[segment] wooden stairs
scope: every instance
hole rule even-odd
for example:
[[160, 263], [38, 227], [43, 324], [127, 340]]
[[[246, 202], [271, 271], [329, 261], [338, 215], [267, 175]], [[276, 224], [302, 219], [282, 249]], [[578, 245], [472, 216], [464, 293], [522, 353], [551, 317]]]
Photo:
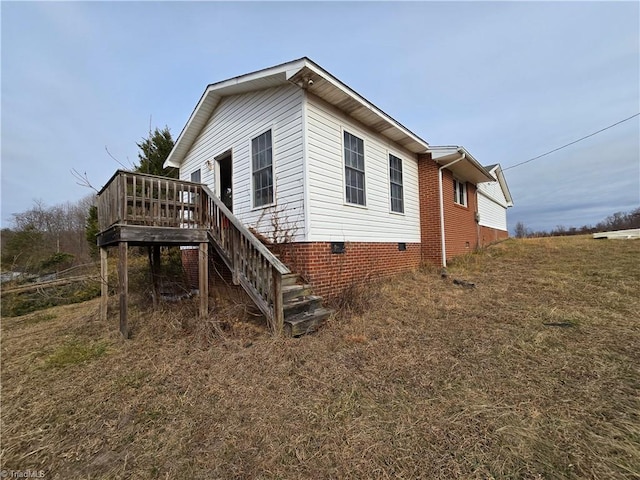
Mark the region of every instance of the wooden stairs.
[[311, 285], [304, 283], [300, 276], [294, 273], [290, 273], [283, 277], [282, 289], [284, 308], [284, 334], [289, 337], [298, 336], [315, 331], [333, 312], [333, 311], [322, 306], [323, 298], [313, 294]]
[[121, 279], [120, 288], [121, 331], [126, 338], [126, 299], [127, 295], [126, 254], [128, 245], [194, 245], [199, 247], [200, 316], [208, 316], [208, 257], [209, 247], [214, 249], [232, 273], [233, 283], [242, 287], [264, 315], [275, 334], [298, 336], [315, 330], [333, 312], [322, 306], [322, 298], [313, 294], [312, 288], [298, 274], [294, 273], [230, 212], [220, 199], [203, 184], [119, 170], [98, 194], [98, 219], [100, 230], [96, 240], [101, 249], [101, 272], [103, 280], [103, 315], [106, 316], [106, 248], [118, 244], [120, 252], [119, 273]]

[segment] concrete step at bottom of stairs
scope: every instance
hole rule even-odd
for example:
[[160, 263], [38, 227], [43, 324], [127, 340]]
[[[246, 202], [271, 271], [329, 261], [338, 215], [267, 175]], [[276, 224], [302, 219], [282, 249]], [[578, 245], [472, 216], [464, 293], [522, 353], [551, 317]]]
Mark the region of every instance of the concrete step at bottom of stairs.
[[288, 337], [297, 337], [315, 331], [334, 311], [323, 307], [320, 307], [311, 312], [306, 311], [291, 316], [285, 319], [284, 326], [284, 334]]

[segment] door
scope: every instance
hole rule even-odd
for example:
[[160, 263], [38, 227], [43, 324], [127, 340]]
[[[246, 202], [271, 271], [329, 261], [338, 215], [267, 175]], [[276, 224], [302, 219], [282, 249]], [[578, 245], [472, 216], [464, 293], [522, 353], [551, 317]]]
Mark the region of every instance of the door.
[[233, 213], [232, 166], [232, 158], [231, 151], [228, 151], [216, 158], [216, 193], [228, 209]]

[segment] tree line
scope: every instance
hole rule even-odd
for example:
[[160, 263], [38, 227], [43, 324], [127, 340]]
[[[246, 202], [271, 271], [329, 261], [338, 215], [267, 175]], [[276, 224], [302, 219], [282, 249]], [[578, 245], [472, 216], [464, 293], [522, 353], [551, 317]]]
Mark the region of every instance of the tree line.
[[[51, 273], [93, 261], [97, 255], [96, 235], [98, 231], [98, 214], [95, 194], [90, 194], [77, 201], [52, 206], [48, 206], [41, 200], [35, 201], [33, 206], [26, 211], [12, 214], [12, 226], [1, 230], [0, 257], [0, 265], [3, 271], [10, 271], [37, 274]], [[166, 126], [164, 129], [156, 129], [140, 142], [136, 144], [140, 151], [138, 152], [139, 165], [133, 165], [133, 171], [177, 178], [177, 169], [164, 169], [163, 165], [174, 144], [170, 131]]]
[[584, 225], [580, 227], [567, 227], [560, 225], [549, 231], [542, 230], [536, 231], [530, 229], [521, 221], [517, 222], [514, 229], [515, 238], [547, 237], [548, 236], [564, 236], [588, 234], [610, 231], [640, 228], [640, 207], [628, 212], [617, 212], [605, 218], [594, 226], [590, 225]]

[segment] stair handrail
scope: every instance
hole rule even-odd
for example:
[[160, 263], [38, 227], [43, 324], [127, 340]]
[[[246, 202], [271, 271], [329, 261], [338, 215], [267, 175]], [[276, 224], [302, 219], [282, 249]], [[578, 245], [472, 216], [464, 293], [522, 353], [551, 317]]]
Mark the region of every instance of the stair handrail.
[[[284, 275], [292, 273], [288, 267], [283, 263], [249, 230], [244, 225], [204, 183], [201, 187], [203, 195], [202, 221], [209, 231], [209, 236], [214, 242], [215, 246], [221, 250], [227, 258], [222, 257], [233, 274], [233, 283], [241, 285], [265, 315], [274, 333], [278, 335], [282, 333], [284, 325], [284, 308], [282, 284]], [[228, 223], [225, 228], [221, 219], [216, 214], [216, 209]], [[230, 236], [228, 230], [229, 224], [233, 226], [234, 232]], [[205, 199], [212, 203], [205, 203]]]
[[252, 244], [281, 275], [285, 275], [291, 273], [290, 269], [271, 252], [254, 234], [245, 227], [242, 223], [210, 189], [206, 185], [202, 184], [202, 191], [214, 202], [224, 215], [245, 238], [252, 243]]

